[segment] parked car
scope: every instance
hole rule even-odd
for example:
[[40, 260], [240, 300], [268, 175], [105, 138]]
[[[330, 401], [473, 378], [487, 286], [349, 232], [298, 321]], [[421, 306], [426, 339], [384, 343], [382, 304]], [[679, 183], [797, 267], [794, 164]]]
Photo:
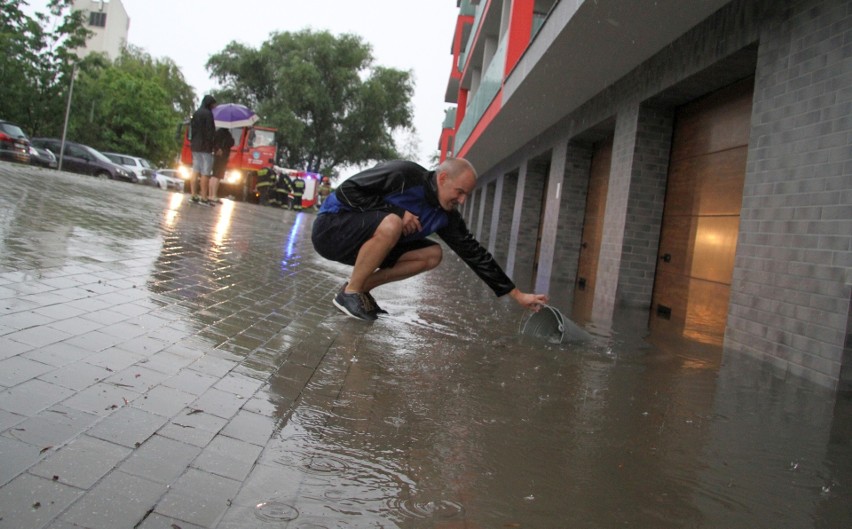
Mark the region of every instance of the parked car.
[[[112, 179], [119, 179], [132, 182], [134, 176], [132, 172], [119, 165], [112, 162], [103, 154], [97, 150], [88, 146], [74, 142], [66, 141], [64, 154], [62, 156], [62, 170]], [[32, 138], [31, 143], [37, 147], [48, 149], [58, 158], [60, 157], [61, 140], [52, 138]]]
[[34, 145], [30, 145], [30, 165], [39, 166], [49, 168], [56, 169], [58, 165], [57, 157], [49, 150], [45, 148], [41, 148]]
[[26, 164], [30, 164], [30, 140], [19, 126], [8, 121], [0, 120], [0, 159], [12, 161]]
[[154, 178], [157, 186], [162, 189], [174, 189], [178, 191], [183, 192], [185, 188], [185, 180], [178, 170], [170, 169], [157, 169], [154, 174]]
[[104, 152], [103, 154], [113, 162], [120, 165], [133, 172], [134, 176], [134, 182], [146, 184], [153, 183], [153, 178], [154, 169], [151, 163], [146, 159], [139, 157], [118, 153]]

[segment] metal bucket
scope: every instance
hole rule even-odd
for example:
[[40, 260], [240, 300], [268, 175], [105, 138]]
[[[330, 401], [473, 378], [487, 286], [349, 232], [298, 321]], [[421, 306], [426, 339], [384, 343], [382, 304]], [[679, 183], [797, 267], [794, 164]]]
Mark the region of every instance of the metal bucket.
[[562, 342], [565, 336], [565, 319], [558, 309], [544, 304], [539, 311], [532, 314], [522, 325], [521, 333], [530, 336], [552, 343], [558, 344]]

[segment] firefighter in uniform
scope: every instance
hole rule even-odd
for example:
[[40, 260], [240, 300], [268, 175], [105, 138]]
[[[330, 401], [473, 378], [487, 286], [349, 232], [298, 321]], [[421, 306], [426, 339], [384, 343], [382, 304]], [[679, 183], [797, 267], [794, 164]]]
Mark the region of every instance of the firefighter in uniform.
[[290, 201], [289, 196], [292, 191], [291, 181], [286, 172], [282, 172], [278, 177], [274, 189], [273, 196], [269, 202], [276, 207], [289, 207]]
[[292, 182], [292, 192], [293, 198], [292, 209], [298, 211], [302, 211], [302, 199], [306, 185], [305, 181], [301, 177], [298, 173]]
[[314, 208], [319, 209], [323, 202], [330, 194], [332, 190], [328, 176], [323, 176], [320, 184], [317, 191], [317, 200]]
[[274, 186], [276, 178], [275, 172], [273, 168], [274, 164], [274, 160], [270, 159], [268, 161], [269, 165], [261, 169], [257, 172], [257, 181], [256, 188], [259, 195], [259, 205], [269, 205], [270, 201], [270, 191]]

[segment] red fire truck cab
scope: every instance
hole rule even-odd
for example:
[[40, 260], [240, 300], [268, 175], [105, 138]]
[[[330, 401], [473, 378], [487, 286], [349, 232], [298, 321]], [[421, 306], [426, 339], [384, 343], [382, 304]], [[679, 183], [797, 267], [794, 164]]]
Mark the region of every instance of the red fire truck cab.
[[[234, 145], [231, 150], [224, 177], [220, 184], [218, 193], [220, 197], [232, 197], [237, 200], [246, 201], [256, 200], [255, 188], [257, 181], [257, 170], [269, 165], [269, 159], [275, 160], [277, 150], [277, 144], [275, 140], [275, 134], [277, 129], [259, 126], [252, 126], [229, 129], [234, 139]], [[192, 158], [189, 137], [189, 121], [185, 121], [178, 127], [178, 137], [182, 139], [179, 172], [188, 180], [191, 174]]]

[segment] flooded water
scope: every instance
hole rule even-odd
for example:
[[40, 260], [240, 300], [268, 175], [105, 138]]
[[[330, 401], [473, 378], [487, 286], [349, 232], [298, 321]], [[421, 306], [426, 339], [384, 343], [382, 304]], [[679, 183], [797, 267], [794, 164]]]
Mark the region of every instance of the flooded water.
[[441, 271], [454, 279], [426, 276], [374, 294], [392, 315], [370, 325], [336, 316], [319, 325], [325, 357], [294, 405], [281, 414], [280, 428], [262, 455], [251, 489], [258, 499], [254, 515], [260, 527], [328, 528], [351, 527], [447, 528], [791, 528], [852, 526], [850, 402], [797, 380], [782, 380], [749, 359], [720, 360], [720, 351], [651, 347], [637, 333], [642, 314], [627, 314], [621, 327], [588, 343], [547, 344], [518, 334], [523, 317], [508, 300], [494, 300], [459, 263], [449, 257]]
[[[525, 314], [507, 298], [498, 299], [456, 258], [449, 254], [435, 272], [375, 290], [375, 297], [390, 314], [371, 324], [343, 317], [329, 302], [350, 269], [317, 258], [307, 237], [313, 216], [230, 203], [214, 210], [188, 205], [184, 196], [139, 192], [138, 200], [123, 200], [127, 187], [56, 176], [48, 193], [37, 178], [7, 181], [21, 188], [5, 210], [0, 263], [10, 275], [26, 273], [61, 286], [74, 276], [89, 290], [65, 289], [84, 297], [102, 291], [113, 296], [100, 312], [135, 298], [143, 351], [154, 337], [215, 362], [233, 362], [248, 388], [263, 387], [249, 399], [242, 388], [219, 405], [274, 420], [275, 428], [242, 482], [206, 473], [210, 489], [229, 481], [236, 493], [210, 517], [212, 528], [353, 528], [534, 529], [565, 528], [847, 529], [852, 527], [852, 400], [792, 378], [785, 379], [764, 365], [714, 349], [644, 341], [647, 314], [624, 312], [611, 327], [590, 327], [592, 341], [552, 344], [520, 334]], [[193, 504], [175, 514], [205, 521]], [[59, 303], [31, 296], [19, 303]], [[190, 378], [177, 376], [175, 384], [184, 389]], [[153, 515], [174, 512], [153, 504]], [[176, 353], [148, 365], [178, 360]], [[8, 299], [5, 310], [12, 311], [20, 301]], [[157, 527], [154, 515], [139, 527]], [[63, 203], [74, 192], [81, 199]]]

